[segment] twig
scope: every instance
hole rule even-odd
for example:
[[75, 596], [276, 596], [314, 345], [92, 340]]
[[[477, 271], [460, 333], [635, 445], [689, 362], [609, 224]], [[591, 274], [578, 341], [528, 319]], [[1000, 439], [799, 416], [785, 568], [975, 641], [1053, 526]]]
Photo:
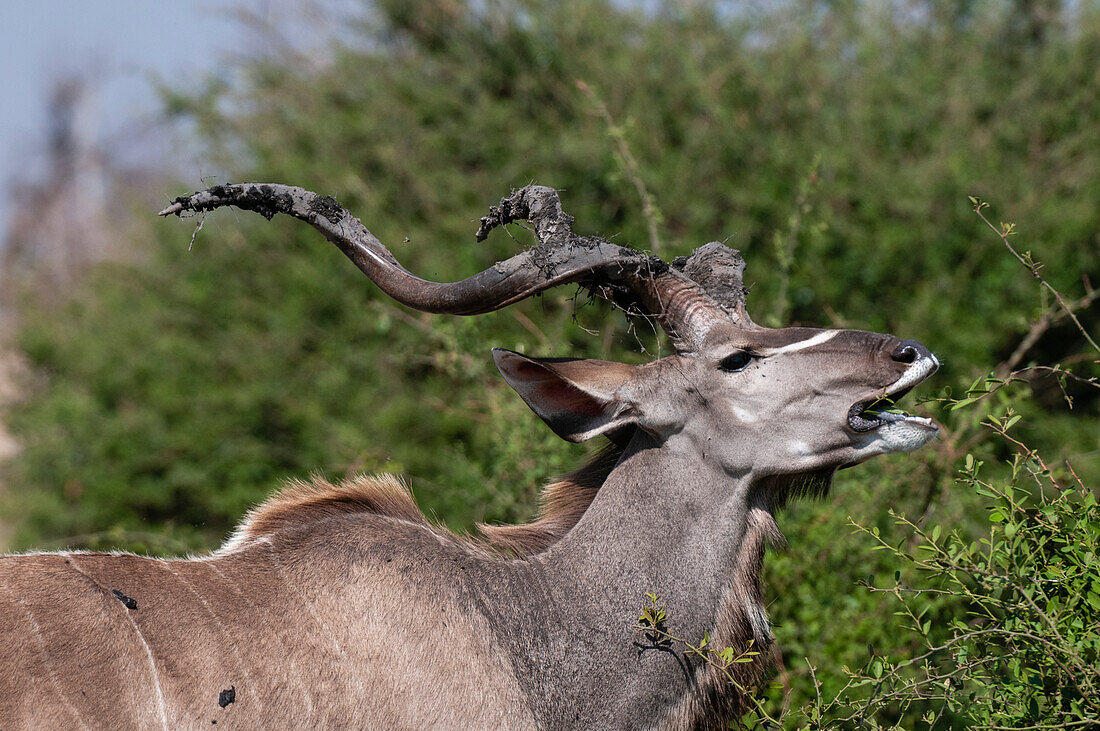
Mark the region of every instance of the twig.
[[546, 334], [526, 315], [520, 311], [513, 309], [511, 313], [518, 323], [526, 330], [539, 339], [541, 347], [548, 349], [550, 348], [550, 341]]
[[774, 317], [778, 327], [785, 321], [790, 310], [789, 291], [791, 270], [806, 216], [813, 212], [814, 205], [811, 197], [819, 180], [818, 173], [820, 165], [820, 156], [813, 161], [805, 177], [799, 181], [794, 211], [788, 219], [788, 225], [785, 238], [777, 230], [774, 235], [774, 247], [779, 269], [779, 279]]
[[1032, 371], [1044, 371], [1050, 373], [1048, 374], [1069, 378], [1079, 383], [1093, 387], [1100, 388], [1100, 378], [1096, 377], [1085, 378], [1065, 369], [1053, 366], [1031, 366], [1011, 372], [1008, 377], [1010, 379]]
[[1060, 491], [1063, 490], [1062, 486], [1055, 480], [1052, 472], [1042, 459], [1036, 450], [1030, 449], [1020, 441], [1010, 436], [1005, 428], [993, 421], [987, 421], [985, 425], [1018, 447], [1022, 455], [1028, 459], [1034, 459], [1038, 464], [1054, 487]]
[[200, 213], [200, 218], [192, 233], [188, 248], [188, 252], [192, 251], [198, 233], [203, 229], [205, 222], [205, 211]]
[[1065, 312], [1095, 351], [1100, 352], [1100, 347], [1080, 323], [1069, 304], [1067, 304], [1061, 294], [1038, 273], [1041, 265], [1031, 260], [1030, 255], [1026, 258], [1017, 252], [1008, 239], [1008, 235], [1014, 233], [1014, 224], [1002, 224], [1002, 228], [998, 230], [981, 211], [988, 205], [979, 199], [971, 197], [975, 212], [981, 219], [1002, 241], [1006, 247], [1021, 264], [1025, 266], [1035, 279], [1054, 296]]
[[658, 255], [662, 248], [658, 232], [658, 220], [660, 215], [641, 176], [639, 165], [632, 154], [621, 130], [616, 124], [606, 105], [585, 81], [577, 79], [576, 84], [577, 88], [592, 100], [598, 113], [607, 125], [610, 136], [624, 165], [625, 171], [634, 185], [641, 200], [643, 212], [647, 225], [651, 252]]
[[[1049, 310], [1035, 322], [1010, 356], [995, 369], [994, 373], [1003, 377], [1014, 369], [1045, 332], [1052, 326], [1066, 317], [1066, 311]], [[1100, 290], [1092, 290], [1083, 297], [1070, 305], [1070, 309], [1075, 310], [1087, 309], [1100, 295]]]
[[1078, 476], [1068, 458], [1064, 463], [1082, 491], [1084, 491], [1087, 489], [1079, 476]]
[[821, 692], [821, 685], [816, 676], [815, 669], [807, 657], [804, 658], [808, 665], [811, 678], [815, 691], [817, 708], [820, 710], [823, 706]]

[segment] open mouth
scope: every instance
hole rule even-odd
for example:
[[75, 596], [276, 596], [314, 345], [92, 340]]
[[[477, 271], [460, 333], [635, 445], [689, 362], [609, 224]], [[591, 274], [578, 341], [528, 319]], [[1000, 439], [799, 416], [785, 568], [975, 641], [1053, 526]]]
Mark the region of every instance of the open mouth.
[[927, 427], [935, 427], [931, 419], [910, 414], [896, 410], [895, 404], [909, 392], [917, 384], [913, 383], [893, 392], [886, 392], [881, 394], [876, 398], [860, 401], [853, 404], [848, 413], [848, 426], [857, 433], [865, 433], [891, 423], [906, 422]]

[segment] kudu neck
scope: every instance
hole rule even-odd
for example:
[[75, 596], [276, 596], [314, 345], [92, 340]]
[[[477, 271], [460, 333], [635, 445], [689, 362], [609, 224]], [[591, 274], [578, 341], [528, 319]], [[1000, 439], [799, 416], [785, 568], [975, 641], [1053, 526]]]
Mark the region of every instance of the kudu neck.
[[559, 542], [559, 548], [570, 549], [597, 541], [603, 545], [628, 540], [644, 552], [645, 544], [660, 544], [664, 556], [673, 546], [703, 538], [715, 555], [736, 549], [753, 501], [753, 484], [748, 470], [740, 474], [731, 473], [710, 461], [685, 437], [677, 436], [661, 442], [638, 429], [577, 526]]
[[[660, 717], [673, 727], [703, 727], [709, 719], [734, 718], [747, 701], [726, 676], [686, 655], [683, 642], [655, 643], [635, 628], [648, 591], [660, 595], [666, 614], [665, 632], [695, 644], [708, 632], [713, 648], [733, 647], [737, 653], [757, 651], [753, 662], [735, 665], [740, 687], [751, 687], [762, 674], [771, 637], [760, 596], [759, 578], [766, 542], [778, 532], [763, 499], [767, 493], [747, 475], [730, 474], [706, 459], [686, 438], [659, 442], [641, 433], [635, 437], [578, 524], [562, 540], [539, 558], [564, 590], [560, 597], [579, 624], [589, 627], [592, 639], [609, 645], [590, 649], [591, 669], [573, 668], [574, 674], [589, 672], [595, 696], [584, 702], [582, 689], [568, 703], [608, 706], [603, 720], [616, 719], [626, 725], [651, 725]], [[641, 707], [651, 709], [648, 714], [636, 715]]]
[[[548, 560], [572, 566], [579, 575], [600, 577], [600, 583], [613, 595], [640, 608], [648, 591], [660, 594], [669, 606], [678, 608], [679, 616], [670, 613], [673, 622], [690, 632], [710, 631], [732, 582], [752, 584], [751, 599], [758, 604], [755, 590], [765, 542], [778, 534], [763, 494], [746, 469], [745, 474], [733, 474], [708, 460], [688, 438], [677, 436], [661, 442], [639, 430], [580, 521], [547, 555]], [[760, 608], [753, 606], [753, 630], [767, 636], [767, 626]]]

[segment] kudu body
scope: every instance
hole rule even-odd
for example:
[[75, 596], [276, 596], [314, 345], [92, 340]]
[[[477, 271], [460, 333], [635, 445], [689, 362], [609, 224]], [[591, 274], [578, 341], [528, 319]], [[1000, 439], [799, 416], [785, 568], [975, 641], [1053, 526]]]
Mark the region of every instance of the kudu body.
[[483, 539], [458, 537], [424, 519], [403, 487], [390, 477], [295, 485], [252, 512], [228, 543], [210, 556], [181, 560], [70, 552], [0, 558], [0, 727], [218, 727], [501, 728], [719, 728], [747, 703], [743, 691], [679, 647], [651, 647], [634, 629], [646, 591], [660, 592], [676, 634], [696, 640], [708, 631], [715, 645], [760, 651], [751, 663], [734, 665], [741, 688], [749, 688], [764, 672], [771, 636], [760, 595], [759, 576], [766, 544], [780, 539], [773, 515], [792, 492], [824, 491], [834, 470], [879, 454], [912, 451], [934, 436], [929, 420], [867, 408], [882, 397], [896, 397], [931, 374], [938, 364], [929, 351], [914, 341], [859, 331], [758, 327], [745, 311], [741, 256], [714, 243], [671, 265], [602, 240], [576, 236], [552, 189], [530, 186], [510, 195], [483, 220], [479, 237], [512, 220], [527, 219], [540, 239], [535, 247], [462, 282], [440, 285], [411, 276], [363, 226], [332, 200], [288, 186], [232, 185], [178, 199], [163, 215], [233, 205], [265, 214], [286, 213], [311, 223], [397, 301], [426, 311], [471, 314], [493, 310], [560, 283], [575, 282], [633, 311], [654, 315], [674, 340], [675, 354], [641, 366], [577, 359], [534, 359], [499, 349], [493, 354], [505, 378], [556, 433], [574, 442], [606, 434], [612, 445], [588, 465], [545, 489], [542, 517], [527, 526], [485, 526]]

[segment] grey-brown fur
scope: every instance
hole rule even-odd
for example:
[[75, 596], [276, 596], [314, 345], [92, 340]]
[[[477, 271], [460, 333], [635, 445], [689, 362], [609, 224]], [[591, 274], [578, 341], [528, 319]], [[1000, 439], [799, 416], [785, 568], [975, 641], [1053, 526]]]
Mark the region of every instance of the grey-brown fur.
[[[568, 618], [579, 606], [545, 585], [554, 577], [566, 582], [561, 565], [544, 559], [513, 560], [495, 555], [479, 542], [450, 534], [426, 521], [398, 480], [370, 477], [341, 484], [296, 484], [253, 512], [230, 543], [212, 557], [168, 561], [121, 554], [61, 553], [0, 558], [0, 635], [6, 639], [4, 672], [0, 676], [0, 716], [12, 727], [184, 727], [216, 721], [231, 727], [277, 726], [291, 721], [328, 727], [422, 728], [442, 722], [445, 727], [566, 727], [581, 720], [559, 711], [581, 706], [566, 693], [552, 703], [524, 697], [537, 690], [497, 653], [474, 638], [499, 632], [534, 655], [572, 644], [570, 623], [518, 634], [506, 631], [521, 617]], [[491, 595], [484, 582], [529, 586], [506, 610], [486, 611]], [[636, 662], [629, 623], [611, 629], [607, 649], [627, 662]], [[717, 624], [715, 639], [733, 639], [744, 623], [735, 615], [733, 629]], [[224, 709], [217, 705], [222, 689], [235, 688], [235, 701]], [[403, 683], [408, 685], [406, 706], [395, 710], [393, 698]], [[755, 536], [746, 557], [750, 566], [759, 566]], [[455, 678], [477, 678], [461, 697]], [[425, 575], [437, 571], [450, 575], [424, 586]], [[383, 661], [363, 648], [389, 647]], [[137, 603], [131, 610], [114, 594], [116, 590]], [[729, 693], [708, 692], [729, 707]], [[391, 702], [360, 703], [365, 694]], [[442, 674], [448, 659], [463, 663]], [[593, 493], [577, 484], [581, 501]], [[445, 583], [457, 583], [455, 591], [438, 590]], [[576, 483], [555, 483], [558, 493]], [[728, 596], [723, 611], [736, 613]]]
[[[0, 716], [2, 728], [187, 728], [217, 724], [234, 728], [306, 726], [325, 728], [426, 728], [458, 721], [430, 699], [462, 702], [468, 723], [485, 728], [524, 728], [530, 719], [507, 658], [490, 651], [485, 620], [465, 610], [462, 591], [414, 580], [422, 561], [449, 567], [485, 553], [432, 529], [423, 518], [410, 523], [402, 513], [381, 514], [336, 495], [339, 508], [243, 541], [239, 548], [199, 559], [166, 561], [127, 555], [71, 553], [12, 556], [0, 559], [0, 634], [5, 640], [0, 667]], [[222, 690], [235, 688], [235, 701], [223, 708], [217, 703]], [[114, 589], [137, 602], [132, 610], [113, 594]]]
[[[742, 711], [765, 668], [770, 635], [758, 581], [766, 544], [781, 540], [773, 514], [791, 495], [825, 489], [833, 472], [876, 455], [916, 450], [936, 434], [928, 419], [868, 414], [865, 403], [907, 390], [935, 371], [936, 359], [918, 343], [869, 332], [757, 327], [744, 311], [740, 256], [714, 243], [671, 266], [596, 240], [575, 238], [552, 190], [533, 187], [510, 195], [483, 228], [520, 217], [534, 218], [541, 249], [452, 286], [414, 279], [342, 207], [301, 189], [244, 184], [193, 195], [167, 211], [207, 209], [233, 202], [269, 216], [282, 211], [311, 222], [396, 298], [423, 309], [467, 314], [493, 309], [557, 283], [579, 281], [603, 296], [654, 312], [675, 337], [677, 353], [641, 366], [577, 359], [535, 359], [498, 349], [493, 355], [504, 377], [554, 431], [571, 442], [607, 435], [615, 445], [545, 491], [542, 516], [529, 526], [485, 526], [482, 539], [455, 535], [424, 517], [399, 479], [365, 476], [346, 483], [297, 483], [251, 512], [228, 543], [209, 557], [170, 561], [120, 554], [34, 554], [0, 558], [0, 726], [7, 727], [186, 728], [199, 726], [373, 728], [720, 728]], [[646, 591], [663, 595], [670, 631], [693, 640], [709, 633], [717, 647], [760, 650], [754, 662], [737, 665], [736, 686], [677, 646], [653, 646], [634, 628]]]

